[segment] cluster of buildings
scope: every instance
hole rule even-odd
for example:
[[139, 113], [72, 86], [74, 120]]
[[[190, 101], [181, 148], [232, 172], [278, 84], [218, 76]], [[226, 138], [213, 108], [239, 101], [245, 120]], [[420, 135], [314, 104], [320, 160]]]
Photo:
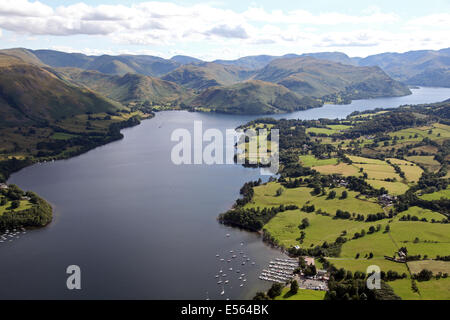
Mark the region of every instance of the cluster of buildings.
[[382, 206], [387, 207], [392, 206], [397, 199], [397, 197], [392, 195], [386, 194], [384, 194], [380, 196], [379, 195], [378, 200], [379, 202]]
[[8, 185], [4, 183], [0, 183], [0, 189], [8, 189]]

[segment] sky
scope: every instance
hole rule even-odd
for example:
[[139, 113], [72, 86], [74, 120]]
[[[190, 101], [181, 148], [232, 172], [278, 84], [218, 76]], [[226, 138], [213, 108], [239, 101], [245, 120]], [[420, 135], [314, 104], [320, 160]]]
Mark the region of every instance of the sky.
[[404, 52], [413, 50], [450, 48], [450, 0], [297, 0], [268, 0], [256, 1], [234, 0], [203, 1], [185, 0], [152, 1], [110, 0], [43, 0], [39, 1], [25, 0], [0, 0], [0, 48], [23, 47], [33, 49], [51, 49], [69, 52], [79, 52], [92, 55], [109, 54], [146, 54], [169, 58], [175, 55], [186, 55], [210, 61], [216, 59], [234, 59], [244, 56], [263, 54], [278, 55], [297, 53], [336, 51], [343, 52], [353, 57], [361, 57], [384, 52]]

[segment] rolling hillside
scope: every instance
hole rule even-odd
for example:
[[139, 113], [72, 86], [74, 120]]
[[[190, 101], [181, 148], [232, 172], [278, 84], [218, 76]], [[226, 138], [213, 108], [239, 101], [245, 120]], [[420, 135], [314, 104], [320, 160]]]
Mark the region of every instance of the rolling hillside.
[[435, 86], [439, 86], [450, 87], [449, 71], [450, 69], [450, 49], [443, 49], [438, 51], [429, 50], [411, 51], [404, 53], [384, 53], [367, 57], [359, 61], [359, 65], [364, 66], [378, 66], [395, 79], [412, 85]]
[[195, 107], [202, 107], [211, 109], [212, 111], [236, 114], [260, 114], [288, 112], [321, 106], [321, 103], [310, 98], [306, 97], [300, 97], [286, 88], [276, 84], [256, 80], [252, 80], [225, 87], [214, 87], [206, 89], [190, 102], [189, 105]]
[[378, 67], [359, 67], [308, 57], [299, 57], [301, 58], [282, 59], [278, 59], [271, 62], [264, 68], [258, 71], [253, 77], [255, 79], [279, 84], [303, 96], [321, 97], [327, 95], [343, 92], [352, 99], [371, 98], [387, 96], [400, 96], [410, 94], [410, 90], [400, 83], [392, 79]]
[[191, 89], [200, 90], [215, 86], [224, 86], [234, 84], [244, 80], [248, 79], [252, 72], [243, 68], [234, 66], [230, 66], [214, 63], [202, 63], [200, 64], [193, 64], [185, 65], [175, 70], [162, 78], [162, 79], [173, 82]]
[[60, 68], [56, 70], [60, 76], [66, 77], [72, 81], [85, 86], [97, 92], [102, 94], [111, 99], [124, 103], [138, 101], [142, 102], [147, 101], [154, 104], [168, 104], [178, 100], [186, 98], [190, 96], [190, 92], [174, 83], [151, 77], [138, 74], [129, 73], [123, 76], [111, 75], [104, 74], [97, 71], [91, 71], [72, 68]]
[[119, 106], [89, 90], [70, 85], [62, 81], [46, 69], [37, 66], [26, 62], [19, 58], [0, 53], [0, 125], [3, 127], [8, 127], [27, 125], [34, 125], [38, 124], [43, 125], [53, 121], [62, 119], [87, 112], [91, 112], [95, 113], [116, 110]]
[[168, 60], [158, 57], [143, 55], [124, 55], [112, 56], [108, 55], [96, 56], [89, 56], [78, 53], [67, 53], [50, 50], [29, 50], [44, 63], [52, 67], [72, 67], [90, 70], [95, 70], [107, 74], [124, 75], [127, 73], [137, 73], [150, 76], [161, 76], [175, 69], [181, 65], [177, 62], [172, 60]]

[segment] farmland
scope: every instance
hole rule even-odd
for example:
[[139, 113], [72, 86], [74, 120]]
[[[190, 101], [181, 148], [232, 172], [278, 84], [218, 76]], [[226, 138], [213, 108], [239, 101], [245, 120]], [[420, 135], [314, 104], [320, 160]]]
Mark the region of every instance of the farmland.
[[[446, 141], [450, 136], [449, 126], [436, 122], [425, 121], [426, 116], [419, 114], [404, 116], [412, 121], [408, 129], [404, 124], [383, 127], [386, 121], [391, 119], [390, 112], [386, 111], [365, 116], [344, 124], [315, 122], [311, 127], [307, 122], [303, 133], [295, 121], [271, 122], [272, 128], [280, 128], [290, 135], [289, 141], [280, 141], [281, 152], [285, 152], [280, 177], [254, 186], [250, 195], [242, 206], [243, 213], [247, 215], [265, 215], [261, 228], [265, 240], [271, 244], [287, 250], [294, 255], [310, 255], [326, 258], [321, 268], [329, 265], [349, 271], [366, 273], [368, 266], [378, 265], [383, 273], [397, 276], [386, 280], [398, 296], [407, 299], [448, 299], [449, 284], [448, 279], [439, 275], [449, 274], [449, 261], [440, 261], [450, 253], [450, 232], [448, 200], [449, 196], [447, 163], [449, 158]], [[413, 280], [424, 268], [432, 272], [431, 281], [417, 281], [413, 290]], [[372, 126], [378, 131], [381, 125], [383, 133], [371, 133]], [[358, 131], [364, 133], [358, 137], [354, 132]]]
[[281, 295], [275, 298], [275, 300], [323, 300], [325, 293], [324, 291], [318, 291], [306, 289], [299, 289], [297, 293], [298, 294], [291, 295], [290, 290], [287, 286], [286, 288], [284, 288]]

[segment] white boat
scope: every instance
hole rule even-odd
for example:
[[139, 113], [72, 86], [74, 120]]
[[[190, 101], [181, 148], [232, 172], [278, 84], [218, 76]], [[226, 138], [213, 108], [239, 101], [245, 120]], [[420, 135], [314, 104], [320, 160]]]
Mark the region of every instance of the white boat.
[[226, 237], [230, 237], [230, 234], [226, 234]]
[[229, 282], [229, 280], [227, 280], [223, 283], [228, 284]]
[[217, 284], [221, 284], [222, 282], [223, 281], [218, 281]]
[[216, 275], [215, 278], [219, 278], [219, 275]]

